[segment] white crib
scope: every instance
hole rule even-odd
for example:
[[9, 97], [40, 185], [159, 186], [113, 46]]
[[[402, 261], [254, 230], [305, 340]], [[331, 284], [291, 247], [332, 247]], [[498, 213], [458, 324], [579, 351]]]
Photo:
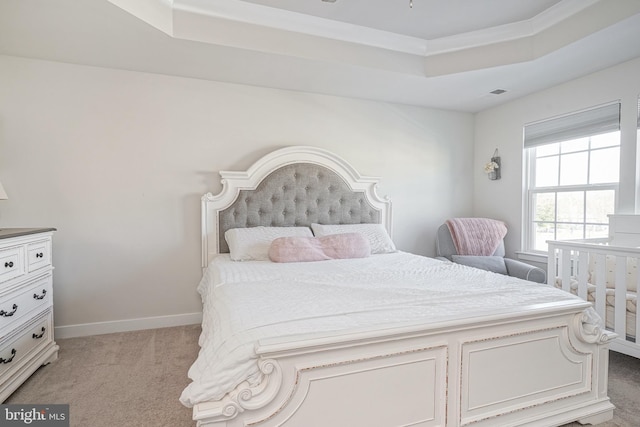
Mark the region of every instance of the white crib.
[[612, 350], [635, 357], [640, 359], [640, 343], [637, 339], [637, 334], [640, 329], [640, 316], [636, 316], [637, 298], [637, 291], [640, 286], [640, 277], [637, 273], [637, 268], [640, 263], [640, 215], [609, 215], [609, 237], [601, 239], [567, 240], [563, 241], [548, 241], [549, 252], [548, 263], [548, 282], [593, 303], [595, 309], [605, 321], [607, 329], [614, 331], [619, 336], [609, 345]]

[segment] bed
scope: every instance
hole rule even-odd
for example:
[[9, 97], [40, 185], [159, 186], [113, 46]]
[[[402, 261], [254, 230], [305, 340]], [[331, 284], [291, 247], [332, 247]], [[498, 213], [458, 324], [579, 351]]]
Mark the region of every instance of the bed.
[[[554, 426], [576, 421], [595, 424], [611, 419], [614, 407], [607, 396], [608, 344], [616, 335], [606, 330], [589, 303], [556, 288], [397, 251], [391, 239], [391, 202], [377, 195], [377, 178], [361, 176], [349, 163], [328, 151], [314, 147], [291, 146], [276, 150], [256, 162], [246, 172], [220, 172], [223, 187], [219, 195], [206, 194], [202, 199], [202, 255], [203, 277], [198, 289], [204, 301], [200, 354], [188, 373], [192, 381], [180, 397], [184, 405], [191, 407], [198, 426], [221, 427], [260, 426], [314, 427], [337, 426]], [[314, 243], [323, 238], [364, 236], [372, 255], [303, 262], [275, 262], [256, 256], [274, 248], [276, 239], [255, 253], [245, 249], [247, 232]], [[289, 228], [304, 233], [289, 238]], [[309, 237], [306, 228], [317, 232]]]

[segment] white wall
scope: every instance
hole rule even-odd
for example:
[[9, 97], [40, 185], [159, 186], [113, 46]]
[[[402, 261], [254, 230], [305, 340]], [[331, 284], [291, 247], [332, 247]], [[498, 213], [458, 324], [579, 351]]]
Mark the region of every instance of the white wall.
[[472, 159], [474, 117], [468, 114], [151, 74], [0, 56], [0, 179], [10, 198], [0, 202], [0, 227], [49, 226], [59, 229], [54, 238], [54, 309], [58, 337], [197, 321], [201, 303], [195, 289], [200, 277], [199, 203], [202, 193], [221, 190], [217, 170], [244, 170], [265, 153], [287, 145], [313, 145], [332, 150], [352, 164], [362, 174], [382, 177], [379, 193], [390, 197], [394, 204], [394, 239], [401, 250], [434, 255], [434, 231], [447, 217], [471, 215], [473, 181], [478, 162]]
[[[619, 213], [633, 213], [638, 200], [635, 190], [637, 172], [636, 133], [637, 103], [640, 92], [640, 58], [619, 65], [482, 112], [476, 115], [474, 166], [474, 215], [503, 219], [510, 228], [505, 242], [508, 256], [521, 249], [523, 169], [523, 128], [525, 124], [618, 100], [622, 102], [621, 121], [621, 173]], [[482, 169], [491, 156], [495, 148], [499, 149], [502, 162], [502, 179], [497, 181], [488, 180]]]

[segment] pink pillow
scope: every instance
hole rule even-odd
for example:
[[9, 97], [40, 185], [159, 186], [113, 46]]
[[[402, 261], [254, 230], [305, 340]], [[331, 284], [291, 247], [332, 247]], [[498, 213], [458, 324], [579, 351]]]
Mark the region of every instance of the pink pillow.
[[303, 262], [327, 260], [332, 259], [361, 258], [368, 257], [371, 252], [369, 241], [362, 235], [358, 233], [347, 233], [345, 234], [338, 234], [319, 237], [281, 237], [273, 240], [269, 249], [269, 258], [275, 262]]

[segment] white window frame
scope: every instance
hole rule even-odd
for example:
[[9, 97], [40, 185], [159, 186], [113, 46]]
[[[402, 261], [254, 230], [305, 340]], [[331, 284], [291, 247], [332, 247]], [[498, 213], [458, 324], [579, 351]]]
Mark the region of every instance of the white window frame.
[[[525, 253], [543, 255], [547, 255], [546, 251], [534, 249], [535, 237], [535, 229], [534, 224], [537, 222], [534, 218], [535, 213], [533, 200], [535, 194], [548, 193], [574, 192], [585, 191], [614, 190], [614, 199], [615, 213], [618, 209], [619, 183], [613, 184], [595, 184], [560, 186], [552, 186], [535, 188], [531, 188], [530, 184], [535, 176], [535, 163], [532, 158], [535, 154], [535, 149], [526, 149], [527, 178], [526, 181], [526, 215], [524, 222], [523, 244]], [[554, 206], [556, 210], [553, 221], [545, 221], [555, 225], [562, 224], [577, 224], [573, 222], [558, 221], [557, 208], [557, 200]], [[579, 224], [584, 226], [593, 225], [600, 225], [600, 223], [587, 222], [586, 219]], [[558, 238], [555, 234], [552, 240]], [[586, 205], [583, 210], [586, 214]], [[586, 197], [584, 203], [586, 204]]]
[[[590, 136], [620, 130], [620, 101], [612, 103], [575, 113], [531, 124], [525, 126], [524, 135], [524, 167], [525, 173], [523, 191], [523, 231], [522, 240], [523, 254], [529, 254], [533, 256], [547, 256], [546, 252], [534, 248], [535, 241], [534, 212], [533, 200], [534, 194], [554, 192], [554, 193], [574, 191], [605, 190], [614, 190], [614, 213], [617, 213], [619, 204], [619, 183], [601, 184], [568, 185], [562, 186], [558, 180], [558, 185], [548, 187], [530, 188], [535, 176], [535, 147], [547, 144], [560, 142], [580, 137]], [[556, 202], [553, 225], [569, 223], [569, 222], [558, 221]], [[600, 148], [592, 149], [590, 144], [587, 152], [595, 151]], [[606, 126], [601, 126], [602, 118], [607, 122]], [[583, 226], [590, 225], [584, 217]]]

